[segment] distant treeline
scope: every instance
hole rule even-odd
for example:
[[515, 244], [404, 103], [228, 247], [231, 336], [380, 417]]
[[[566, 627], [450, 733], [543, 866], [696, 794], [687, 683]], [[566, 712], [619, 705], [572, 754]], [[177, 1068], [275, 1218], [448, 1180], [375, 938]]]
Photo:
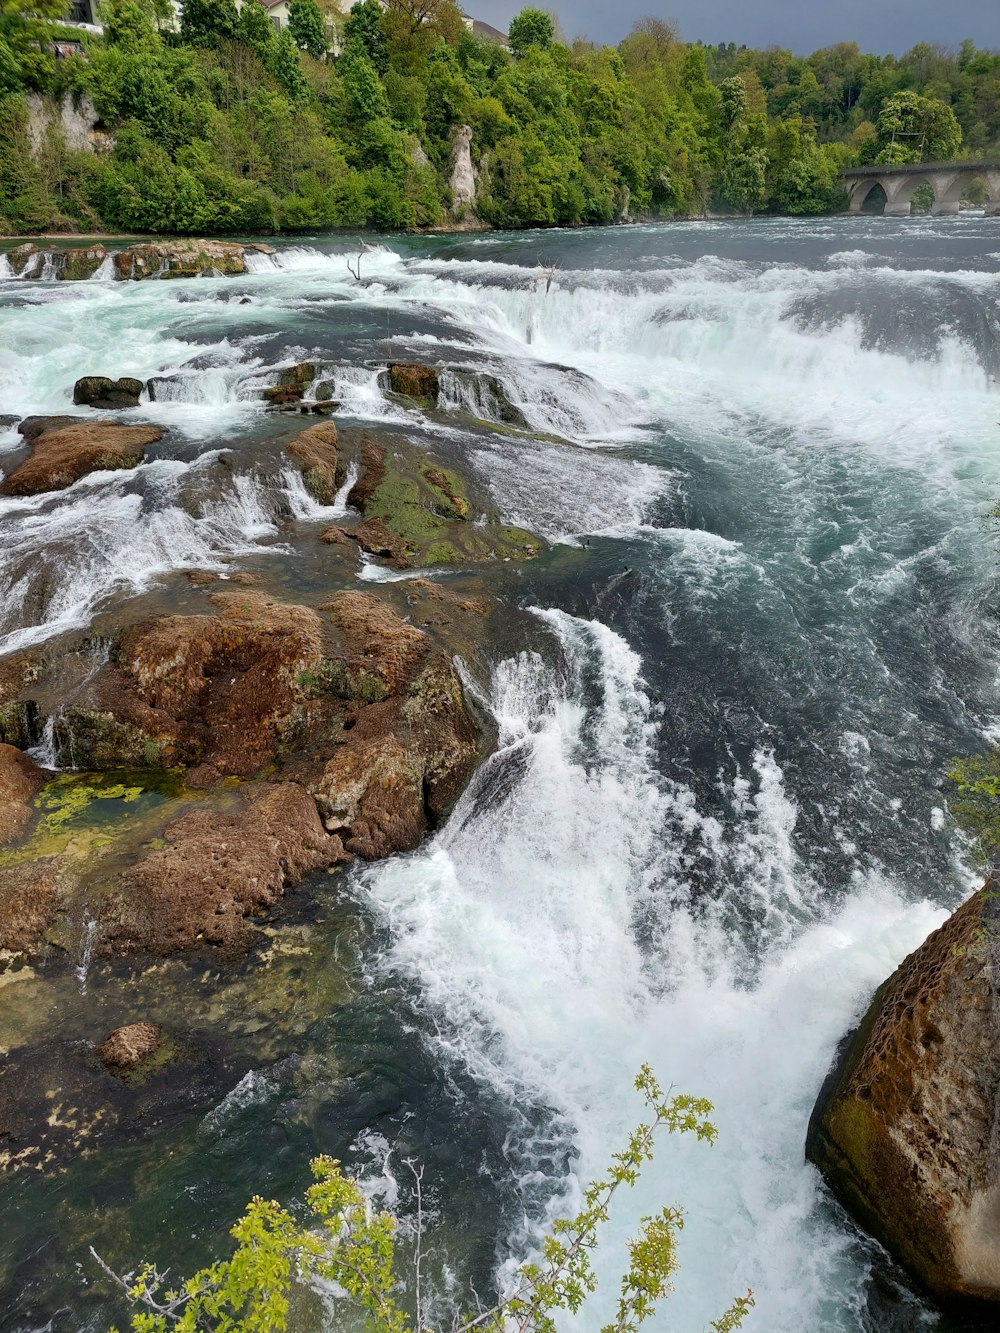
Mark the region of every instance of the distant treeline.
[[873, 160], [901, 162], [1000, 152], [1000, 56], [964, 42], [956, 55], [922, 45], [900, 58], [863, 55], [855, 44], [837, 45], [800, 59], [785, 51], [684, 44], [666, 22], [645, 18], [616, 48], [561, 42], [545, 12], [527, 8], [512, 22], [508, 46], [474, 35], [451, 0], [362, 0], [343, 18], [311, 0], [291, 0], [289, 23], [278, 31], [258, 0], [186, 0], [179, 25], [167, 0], [103, 0], [103, 36], [60, 26], [68, 0], [3, 0], [0, 16], [0, 232], [107, 230], [202, 234], [432, 226], [462, 219], [451, 189], [456, 137], [469, 125], [478, 219], [492, 226], [605, 223], [629, 217], [694, 215], [705, 211], [819, 213], [845, 206], [836, 176], [843, 165]]

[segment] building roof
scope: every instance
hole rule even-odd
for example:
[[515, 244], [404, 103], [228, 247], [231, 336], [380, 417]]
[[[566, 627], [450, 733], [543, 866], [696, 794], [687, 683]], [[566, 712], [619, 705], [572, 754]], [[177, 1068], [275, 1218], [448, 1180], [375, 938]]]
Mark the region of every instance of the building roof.
[[473, 34], [482, 40], [506, 46], [508, 42], [508, 37], [506, 33], [481, 20], [473, 20]]

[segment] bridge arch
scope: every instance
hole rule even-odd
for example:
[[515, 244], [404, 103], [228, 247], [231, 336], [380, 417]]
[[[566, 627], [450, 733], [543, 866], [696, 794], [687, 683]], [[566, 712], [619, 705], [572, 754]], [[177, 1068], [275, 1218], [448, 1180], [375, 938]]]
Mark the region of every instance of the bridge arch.
[[920, 186], [928, 186], [934, 194], [933, 214], [957, 213], [962, 200], [974, 180], [982, 180], [987, 198], [985, 210], [989, 214], [1000, 214], [1000, 163], [935, 163], [901, 167], [872, 167], [850, 169], [842, 174], [841, 180], [848, 193], [849, 211], [854, 214], [860, 213], [869, 199], [877, 186], [885, 195], [884, 216], [909, 216], [914, 193]]

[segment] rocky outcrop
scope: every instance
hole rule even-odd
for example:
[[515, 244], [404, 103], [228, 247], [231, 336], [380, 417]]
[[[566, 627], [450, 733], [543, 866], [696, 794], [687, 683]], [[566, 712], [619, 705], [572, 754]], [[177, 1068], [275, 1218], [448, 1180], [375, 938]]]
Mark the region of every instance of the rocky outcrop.
[[532, 558], [543, 550], [543, 542], [532, 533], [500, 522], [484, 496], [481, 520], [476, 522], [468, 481], [455, 470], [401, 444], [390, 452], [366, 440], [362, 445], [360, 475], [347, 500], [365, 516], [364, 531], [350, 533], [368, 550], [380, 544], [400, 567]]
[[33, 819], [32, 801], [47, 779], [49, 775], [27, 755], [10, 745], [0, 743], [0, 846], [7, 845], [23, 837]]
[[84, 423], [68, 418], [35, 419], [21, 423], [21, 431], [31, 445], [31, 456], [7, 475], [0, 486], [0, 495], [25, 496], [65, 488], [94, 471], [134, 468], [142, 460], [146, 447], [162, 438], [164, 431], [161, 427], [146, 425], [125, 427], [111, 421], [88, 421]]
[[197, 239], [178, 239], [165, 242], [135, 244], [113, 255], [115, 276], [119, 279], [178, 278], [188, 277], [241, 275], [247, 272], [247, 253], [275, 254], [273, 247], [261, 244], [249, 244]]
[[271, 406], [281, 408], [296, 407], [301, 403], [306, 391], [316, 378], [317, 368], [314, 363], [300, 363], [281, 370], [275, 385], [263, 391], [263, 397]]
[[224, 775], [252, 776], [273, 761], [279, 746], [291, 743], [303, 727], [307, 684], [324, 660], [324, 627], [316, 611], [279, 602], [256, 590], [209, 593], [216, 614], [162, 617], [130, 628], [123, 634], [112, 666], [98, 682], [94, 709], [67, 711], [66, 724], [72, 728], [74, 749], [80, 766], [107, 768], [155, 762], [168, 766], [208, 764]]
[[482, 756], [482, 728], [470, 712], [454, 669], [445, 655], [432, 652], [426, 634], [401, 620], [395, 613], [368, 593], [344, 592], [326, 606], [344, 642], [340, 669], [331, 687], [358, 706], [348, 712], [334, 751], [311, 786], [327, 829], [340, 835], [347, 850], [368, 860], [414, 848], [450, 809]]
[[449, 186], [452, 198], [451, 212], [455, 221], [474, 226], [480, 224], [475, 209], [477, 183], [471, 152], [473, 133], [472, 126], [464, 125], [454, 130], [451, 164], [452, 168]]
[[338, 455], [336, 426], [330, 422], [314, 426], [298, 435], [284, 447], [286, 454], [294, 460], [302, 475], [305, 486], [312, 496], [322, 505], [331, 505], [344, 478], [344, 471]]
[[74, 383], [73, 398], [74, 404], [88, 406], [103, 410], [129, 408], [137, 407], [144, 387], [143, 381], [130, 377], [126, 377], [115, 380], [105, 376], [84, 376]]
[[433, 367], [415, 364], [391, 363], [388, 368], [390, 387], [394, 393], [420, 400], [432, 405], [436, 404], [440, 389], [439, 372]]
[[899, 966], [877, 994], [859, 1029], [846, 1045], [819, 1098], [810, 1124], [807, 1151], [842, 1202], [920, 1281], [944, 1302], [999, 1302], [1000, 1291], [1000, 880], [993, 878]]
[[165, 955], [206, 943], [234, 951], [246, 945], [250, 934], [246, 918], [274, 906], [286, 885], [297, 885], [307, 874], [347, 859], [341, 840], [324, 831], [313, 799], [294, 782], [251, 788], [243, 809], [235, 814], [195, 810], [166, 826], [166, 846], [154, 851], [123, 875], [103, 910], [99, 921], [103, 948], [119, 954], [138, 950]]

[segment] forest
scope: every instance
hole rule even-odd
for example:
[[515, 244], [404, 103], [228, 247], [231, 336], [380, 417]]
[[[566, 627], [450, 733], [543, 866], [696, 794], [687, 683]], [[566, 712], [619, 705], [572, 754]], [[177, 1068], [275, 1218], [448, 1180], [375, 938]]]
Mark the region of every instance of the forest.
[[[68, 0], [4, 0], [0, 17], [0, 235], [114, 231], [162, 234], [259, 234], [468, 225], [503, 227], [600, 224], [637, 219], [728, 213], [818, 214], [845, 206], [837, 175], [844, 165], [986, 156], [1000, 153], [1000, 55], [965, 41], [953, 52], [919, 44], [902, 57], [864, 54], [851, 42], [799, 57], [789, 52], [684, 43], [668, 22], [642, 19], [616, 48], [564, 40], [545, 11], [525, 8], [512, 22], [507, 45], [476, 36], [451, 0], [362, 0], [344, 17], [312, 0], [291, 0], [288, 25], [277, 29], [259, 0], [186, 0], [178, 21], [168, 0], [103, 0], [99, 12], [104, 34], [63, 26]], [[457, 131], [470, 126], [475, 205], [460, 204], [451, 193]]]

